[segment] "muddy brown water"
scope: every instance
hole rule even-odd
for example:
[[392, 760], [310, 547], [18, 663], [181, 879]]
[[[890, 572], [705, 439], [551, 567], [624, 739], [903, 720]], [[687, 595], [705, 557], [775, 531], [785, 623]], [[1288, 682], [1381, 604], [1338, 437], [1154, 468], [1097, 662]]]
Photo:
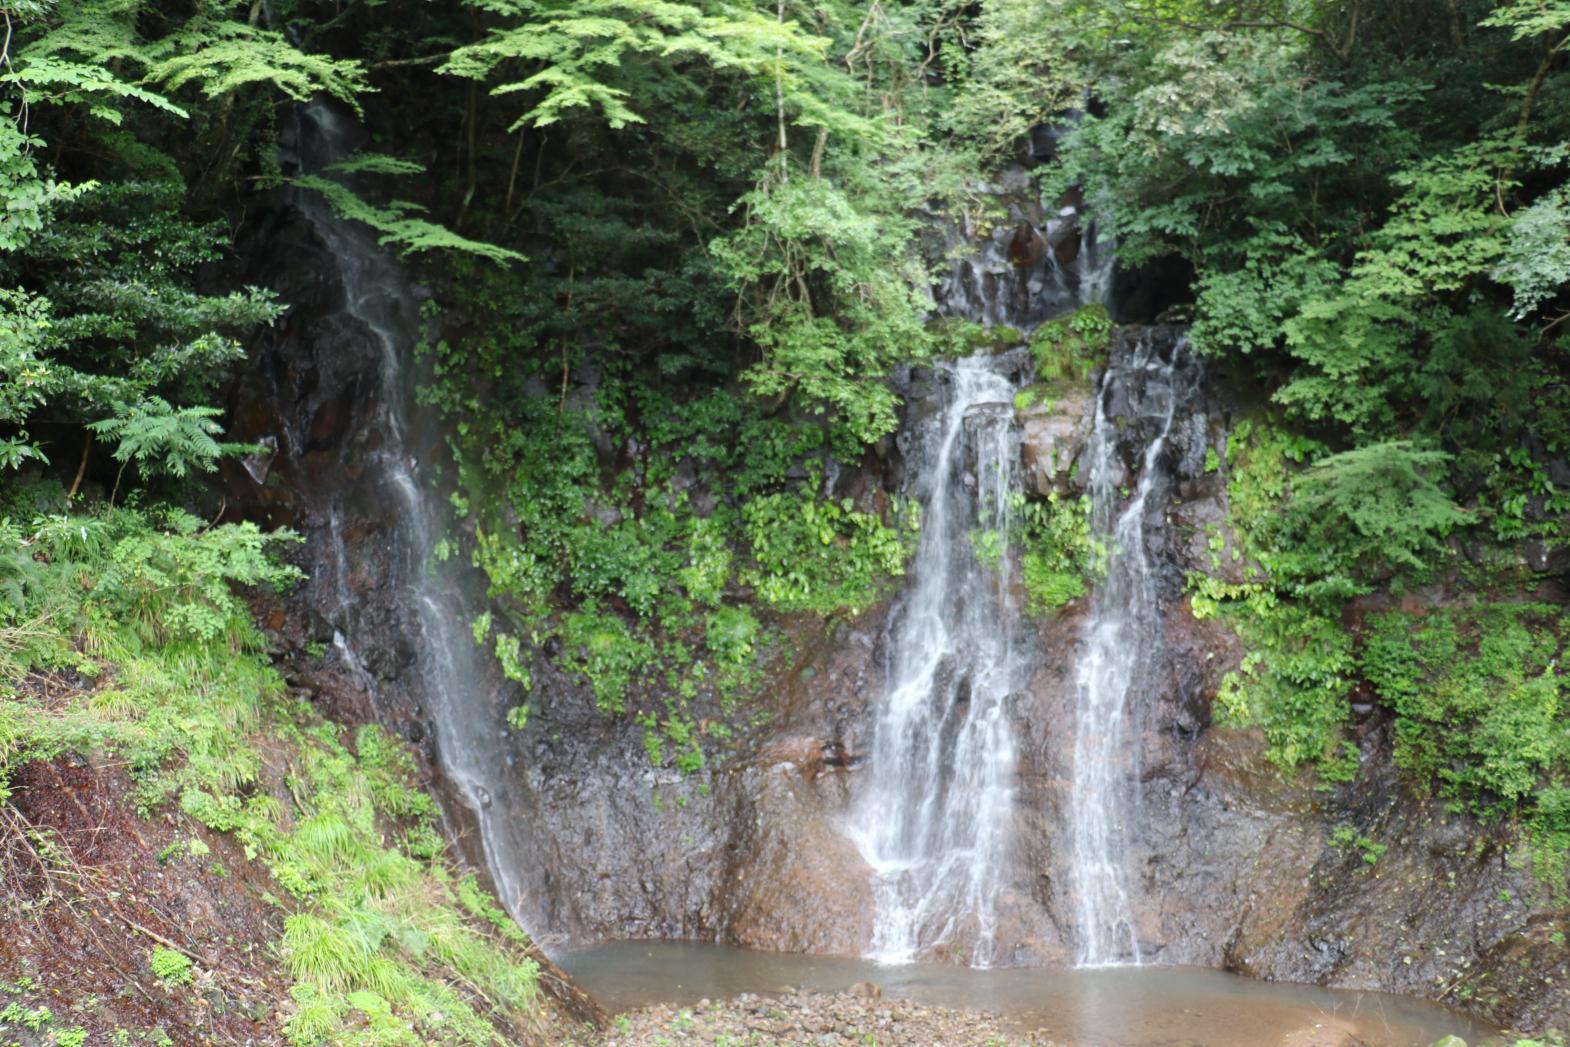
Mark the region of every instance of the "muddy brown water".
[[862, 960], [762, 952], [702, 943], [643, 941], [614, 943], [563, 951], [554, 958], [611, 1013], [659, 1003], [680, 1005], [750, 993], [774, 993], [795, 989], [838, 993], [865, 979], [878, 983], [885, 995], [937, 1006], [980, 1009], [1000, 1015], [1025, 1032], [1039, 1031], [1056, 1043], [1078, 1047], [1425, 1047], [1449, 1034], [1476, 1044], [1496, 1031], [1432, 1002], [1388, 994], [1256, 981], [1209, 969], [1174, 967], [1083, 969], [1006, 968], [985, 970], [939, 965], [882, 965]]

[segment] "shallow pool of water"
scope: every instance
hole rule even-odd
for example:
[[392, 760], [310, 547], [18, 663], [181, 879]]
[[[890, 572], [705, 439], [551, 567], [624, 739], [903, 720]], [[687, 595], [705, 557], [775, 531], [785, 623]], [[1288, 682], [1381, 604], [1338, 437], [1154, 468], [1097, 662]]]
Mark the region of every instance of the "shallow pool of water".
[[612, 1013], [654, 1003], [686, 1004], [744, 993], [771, 993], [793, 988], [839, 992], [864, 979], [876, 982], [886, 995], [940, 1006], [984, 1009], [1008, 1018], [1024, 1032], [1039, 1030], [1055, 1042], [1076, 1047], [1341, 1047], [1352, 1043], [1376, 1047], [1424, 1047], [1450, 1033], [1475, 1044], [1493, 1031], [1439, 1005], [1401, 996], [1251, 980], [1208, 969], [1176, 967], [1109, 968], [1096, 970], [1021, 968], [985, 970], [935, 965], [881, 965], [861, 960], [760, 952], [702, 943], [642, 941], [607, 944], [563, 952], [554, 958]]

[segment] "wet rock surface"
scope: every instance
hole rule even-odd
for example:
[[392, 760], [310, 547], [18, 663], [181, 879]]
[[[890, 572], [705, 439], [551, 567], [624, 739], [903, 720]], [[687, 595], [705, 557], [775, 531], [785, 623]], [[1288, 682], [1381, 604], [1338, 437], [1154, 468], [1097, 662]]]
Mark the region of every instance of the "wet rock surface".
[[[867, 871], [854, 846], [840, 831], [835, 817], [850, 803], [850, 781], [867, 743], [868, 704], [882, 684], [874, 637], [861, 625], [789, 623], [789, 646], [803, 652], [795, 661], [781, 656], [756, 711], [765, 721], [745, 730], [703, 771], [689, 777], [649, 767], [638, 725], [606, 719], [580, 685], [542, 665], [535, 691], [549, 695], [514, 739], [517, 770], [538, 801], [515, 814], [522, 834], [535, 841], [542, 859], [533, 871], [537, 937], [579, 940], [633, 937], [713, 938], [762, 948], [841, 954], [858, 954], [869, 940], [871, 907]], [[633, 708], [656, 696], [632, 696]]]
[[616, 1019], [603, 1047], [650, 1047], [685, 1044], [760, 1047], [845, 1047], [875, 1044], [879, 1047], [1024, 1047], [1054, 1047], [1048, 1039], [1019, 1034], [997, 1017], [984, 1012], [948, 1009], [899, 1000], [884, 1001], [866, 994], [825, 994], [788, 991], [777, 995], [745, 994], [725, 1003], [703, 1001], [692, 1007], [657, 1006], [631, 1012]]
[[[1221, 966], [1262, 977], [1435, 996], [1527, 1030], [1570, 1027], [1567, 910], [1545, 899], [1509, 826], [1485, 827], [1414, 796], [1390, 769], [1388, 727], [1373, 716], [1359, 737], [1363, 768], [1357, 780], [1327, 792], [1282, 777], [1267, 761], [1257, 735], [1213, 727], [1209, 702], [1243, 651], [1224, 624], [1195, 621], [1185, 601], [1185, 575], [1199, 569], [1240, 581], [1244, 568], [1226, 524], [1225, 475], [1207, 467], [1207, 450], [1224, 460], [1226, 419], [1235, 406], [1208, 386], [1160, 464], [1173, 472], [1173, 497], [1150, 509], [1146, 530], [1158, 559], [1166, 654], [1139, 689], [1140, 766], [1134, 867], [1141, 943], [1153, 961]], [[538, 659], [528, 727], [513, 732], [504, 715], [517, 698], [500, 685], [475, 715], [487, 719], [509, 747], [510, 830], [531, 859], [513, 900], [538, 938], [680, 937], [831, 954], [860, 954], [871, 937], [870, 871], [840, 829], [861, 784], [875, 701], [883, 688], [887, 605], [846, 623], [782, 622], [795, 653], [777, 659], [748, 724], [703, 773], [687, 778], [648, 766], [638, 725], [601, 715], [583, 684]], [[315, 578], [267, 623], [288, 680], [343, 720], [381, 719], [436, 759], [412, 671], [409, 617], [378, 584], [388, 573], [384, 500], [362, 470], [377, 404], [364, 396], [365, 336], [333, 318], [341, 291], [295, 260], [321, 249], [306, 226], [277, 216], [260, 219], [251, 264], [280, 277], [294, 309], [264, 341], [234, 391], [233, 438], [276, 445], [264, 468], [229, 467], [231, 512], [306, 533], [303, 559]], [[1064, 850], [1075, 709], [1074, 665], [1083, 650], [1084, 600], [1029, 625], [1036, 669], [1009, 707], [1020, 741], [1011, 847], [997, 905], [1001, 961], [1059, 964], [1073, 959], [1072, 900]], [[1094, 399], [1081, 390], [1024, 413], [1022, 473], [1033, 490], [1077, 491], [1072, 463], [1082, 453]], [[919, 468], [910, 429], [931, 416], [937, 381], [930, 369], [912, 368], [897, 383], [910, 398], [905, 429], [836, 482], [867, 506], [908, 485]], [[361, 634], [380, 637], [361, 672], [303, 652], [331, 646], [351, 610]], [[1331, 830], [1346, 824], [1388, 848], [1376, 865], [1329, 843]], [[451, 802], [450, 826], [478, 865], [485, 856], [461, 804]], [[1124, 459], [1132, 476], [1147, 421], [1126, 410]], [[329, 547], [346, 551], [341, 563], [321, 559]], [[660, 708], [653, 692], [631, 703]]]

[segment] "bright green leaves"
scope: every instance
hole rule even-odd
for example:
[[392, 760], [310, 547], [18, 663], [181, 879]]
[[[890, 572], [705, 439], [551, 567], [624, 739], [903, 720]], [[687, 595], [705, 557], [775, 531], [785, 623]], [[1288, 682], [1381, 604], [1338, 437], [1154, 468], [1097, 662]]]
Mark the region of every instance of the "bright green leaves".
[[1507, 237], [1500, 251], [1497, 265], [1490, 275], [1496, 280], [1511, 287], [1514, 296], [1511, 316], [1518, 320], [1528, 318], [1546, 301], [1558, 294], [1561, 288], [1570, 283], [1570, 186], [1560, 186], [1516, 213], [1511, 220]]
[[44, 403], [55, 379], [45, 349], [49, 318], [48, 302], [15, 290], [0, 288], [0, 424], [22, 425], [34, 409]]
[[1281, 600], [1269, 587], [1257, 584], [1229, 586], [1208, 577], [1200, 581], [1194, 600], [1196, 616], [1207, 617], [1219, 612], [1235, 629], [1249, 650], [1237, 668], [1225, 676], [1215, 700], [1218, 719], [1227, 725], [1260, 727], [1264, 732], [1270, 760], [1285, 770], [1328, 763], [1341, 738], [1347, 715], [1347, 695], [1354, 677], [1355, 661], [1353, 638], [1342, 626], [1339, 609], [1328, 611], [1308, 604]]
[[1081, 307], [1071, 314], [1041, 324], [1031, 335], [1029, 344], [1039, 380], [1045, 382], [1066, 380], [1085, 381], [1094, 368], [1105, 361], [1112, 329], [1112, 321], [1105, 305], [1093, 303]]
[[1565, 0], [1510, 0], [1500, 5], [1478, 24], [1483, 26], [1509, 29], [1513, 40], [1522, 40], [1537, 36], [1547, 36], [1555, 47], [1563, 47], [1570, 39], [1566, 34], [1570, 29], [1570, 3]]
[[1395, 180], [1405, 191], [1344, 280], [1303, 301], [1296, 315], [1283, 321], [1286, 348], [1301, 365], [1294, 377], [1277, 392], [1276, 399], [1309, 420], [1333, 420], [1360, 434], [1387, 432], [1394, 425], [1411, 388], [1411, 369], [1424, 366], [1420, 347], [1440, 344], [1462, 322], [1447, 301], [1484, 280], [1497, 268], [1505, 252], [1507, 223], [1497, 210], [1497, 200], [1513, 188], [1500, 172], [1517, 154], [1509, 143], [1485, 142], [1470, 145], [1399, 174]]
[[907, 550], [901, 531], [886, 525], [875, 516], [855, 510], [848, 500], [839, 503], [815, 498], [809, 490], [766, 495], [749, 500], [741, 511], [754, 565], [743, 574], [765, 604], [787, 611], [831, 611], [846, 608], [856, 612], [870, 606], [881, 594], [881, 582], [903, 574]]
[[[1328, 762], [1340, 740], [1354, 668], [1353, 639], [1341, 625], [1342, 601], [1367, 589], [1357, 571], [1356, 550], [1331, 547], [1344, 536], [1330, 527], [1312, 537], [1305, 533], [1321, 523], [1293, 495], [1304, 474], [1296, 469], [1324, 448], [1273, 425], [1243, 421], [1228, 436], [1226, 470], [1235, 548], [1242, 556], [1240, 581], [1200, 573], [1190, 578], [1192, 611], [1198, 619], [1220, 617], [1233, 627], [1248, 650], [1240, 665], [1225, 676], [1215, 702], [1221, 723], [1263, 728], [1271, 760], [1286, 770]], [[1320, 479], [1314, 501], [1339, 506], [1338, 525], [1346, 527], [1346, 514], [1370, 512], [1363, 500], [1379, 496], [1334, 469]], [[1213, 534], [1213, 549], [1226, 547], [1226, 534]]]
[[1363, 577], [1383, 575], [1391, 567], [1421, 570], [1443, 554], [1442, 538], [1471, 519], [1439, 485], [1450, 456], [1444, 452], [1416, 447], [1408, 442], [1397, 441], [1370, 445], [1322, 459], [1292, 480], [1293, 496], [1278, 523], [1266, 523], [1273, 542], [1327, 568]]
[[[124, 119], [118, 104], [132, 100], [183, 118], [187, 111], [168, 96], [188, 85], [198, 85], [208, 98], [225, 96], [260, 86], [300, 102], [324, 92], [352, 105], [365, 86], [359, 62], [301, 51], [281, 33], [252, 24], [245, 9], [233, 4], [205, 10], [162, 36], [150, 39], [138, 26], [139, 6], [126, 0], [77, 0], [51, 7], [48, 17], [23, 23], [13, 69], [0, 78], [0, 84], [13, 84], [27, 104], [85, 105], [94, 116], [118, 125]], [[133, 80], [126, 75], [129, 69], [141, 69], [142, 77]]]
[[611, 714], [623, 713], [628, 689], [654, 659], [655, 649], [647, 640], [634, 634], [618, 616], [589, 609], [562, 616], [560, 632], [565, 664], [578, 672], [587, 680], [601, 710]]
[[329, 95], [359, 110], [358, 95], [369, 90], [360, 61], [304, 51], [293, 45], [283, 33], [245, 22], [208, 16], [196, 18], [148, 49], [147, 79], [173, 93], [187, 86], [196, 86], [208, 98], [222, 97], [260, 86], [296, 102], [306, 102], [320, 94]]
[[36, 152], [43, 142], [36, 137], [25, 134], [12, 122], [0, 119], [0, 255], [22, 249], [44, 227], [54, 204], [74, 198], [87, 188], [62, 184], [40, 169]]
[[[188, 116], [186, 111], [162, 95], [117, 77], [111, 68], [83, 61], [72, 61], [48, 54], [34, 56], [24, 49], [20, 61], [14, 71], [0, 77], [0, 83], [14, 87], [18, 98], [25, 105], [85, 105], [92, 116], [116, 125], [122, 123], [123, 115], [117, 104], [128, 100], [140, 102], [180, 117]], [[55, 42], [46, 38], [46, 44]]]
[[176, 408], [160, 398], [152, 397], [115, 416], [89, 424], [90, 431], [115, 441], [114, 459], [123, 463], [134, 462], [144, 477], [163, 474], [184, 478], [194, 471], [212, 471], [222, 456], [247, 450], [246, 445], [220, 443], [217, 438], [222, 432], [222, 426], [215, 420], [223, 412], [211, 407]]
[[1021, 515], [1018, 527], [1023, 551], [1020, 561], [1021, 581], [1027, 594], [1031, 612], [1048, 615], [1072, 600], [1083, 597], [1104, 572], [1105, 551], [1091, 530], [1089, 501], [1087, 497], [1069, 498], [1052, 491], [1045, 500], [1022, 501], [1014, 509]]
[[1284, 320], [1295, 315], [1307, 300], [1334, 291], [1341, 276], [1341, 267], [1282, 224], [1276, 222], [1236, 245], [1242, 258], [1235, 266], [1213, 266], [1200, 273], [1195, 290], [1198, 309], [1189, 335], [1196, 350], [1207, 355], [1270, 354], [1280, 344]]
[[[440, 251], [470, 254], [499, 263], [524, 259], [520, 253], [498, 245], [465, 237], [442, 225], [421, 217], [422, 207], [403, 201], [396, 201], [384, 206], [378, 206], [367, 201], [341, 182], [326, 177], [303, 175], [291, 180], [295, 185], [321, 194], [340, 216], [363, 223], [375, 231], [380, 244], [407, 256], [429, 251]], [[424, 169], [388, 158], [362, 158], [356, 164], [356, 170], [403, 174]]]
[[[47, 420], [107, 421], [106, 436], [127, 437], [126, 454], [138, 458], [143, 475], [185, 475], [192, 469], [210, 468], [218, 453], [197, 417], [208, 408], [176, 406], [203, 398], [223, 369], [242, 355], [234, 335], [272, 320], [281, 309], [269, 294], [252, 289], [203, 295], [189, 286], [196, 268], [218, 259], [228, 233], [222, 225], [193, 223], [178, 214], [185, 187], [175, 180], [134, 177], [122, 182], [95, 185], [69, 202], [57, 202], [53, 221], [34, 235], [24, 255], [0, 261], [0, 272], [26, 288], [48, 287], [49, 302], [18, 291], [0, 301], [0, 417], [17, 425], [34, 416]], [[159, 172], [158, 156], [148, 166]]]
[[805, 178], [765, 185], [742, 198], [746, 221], [740, 229], [710, 245], [715, 257], [737, 291], [736, 322], [763, 350], [764, 358], [744, 376], [755, 393], [768, 398], [798, 397], [802, 407], [827, 413], [869, 444], [895, 428], [895, 397], [882, 380], [898, 361], [922, 358], [929, 350], [930, 338], [924, 324], [924, 270], [912, 253], [910, 219], [882, 207], [883, 201], [854, 196], [824, 180]]
[[1535, 844], [1534, 862], [1538, 876], [1562, 891], [1566, 849], [1570, 849], [1570, 715], [1561, 668], [1567, 624], [1559, 607], [1534, 604], [1480, 604], [1422, 614], [1391, 612], [1371, 616], [1359, 659], [1359, 670], [1396, 714], [1394, 761], [1420, 786], [1480, 814], [1520, 814]]
[[[253, 289], [213, 294], [194, 290], [195, 269], [220, 259], [231, 235], [227, 222], [195, 221], [187, 217], [188, 190], [175, 160], [152, 145], [161, 122], [185, 121], [190, 113], [174, 97], [188, 86], [229, 103], [220, 113], [202, 113], [203, 129], [226, 132], [236, 97], [255, 90], [301, 101], [323, 91], [350, 103], [363, 86], [359, 64], [306, 53], [275, 31], [257, 27], [249, 5], [210, 5], [185, 18], [152, 12], [132, 0], [69, 0], [11, 9], [6, 26], [7, 55], [0, 76], [7, 118], [0, 125], [0, 277], [9, 287], [0, 306], [0, 422], [96, 423], [98, 432], [115, 440], [120, 461], [135, 461], [143, 477], [208, 469], [228, 447], [216, 441], [211, 409], [195, 406], [240, 353], [236, 336], [274, 318], [281, 310], [268, 294]], [[8, 433], [0, 469], [43, 455], [43, 449]], [[70, 185], [50, 168], [59, 156], [74, 166]], [[232, 140], [224, 164], [239, 151]]]
[[557, 3], [506, 0], [478, 5], [514, 23], [492, 31], [486, 40], [456, 50], [439, 71], [483, 81], [503, 70], [525, 74], [491, 88], [494, 95], [524, 94], [528, 106], [512, 127], [552, 125], [579, 109], [595, 113], [614, 129], [641, 122], [637, 95], [664, 76], [677, 76], [683, 63], [696, 59], [717, 70], [775, 79], [792, 98], [804, 93], [804, 64], [820, 61], [828, 41], [805, 34], [798, 26], [741, 7], [717, 5], [716, 9], [668, 0], [574, 0]]

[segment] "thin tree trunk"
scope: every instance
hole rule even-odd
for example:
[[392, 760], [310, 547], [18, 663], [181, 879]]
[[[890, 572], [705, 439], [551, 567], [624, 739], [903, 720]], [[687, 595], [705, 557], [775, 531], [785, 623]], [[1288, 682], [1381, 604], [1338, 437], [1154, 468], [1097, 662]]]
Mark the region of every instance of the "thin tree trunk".
[[68, 491], [67, 502], [71, 501], [76, 496], [84, 477], [94, 439], [90, 431], [86, 438], [76, 473]]

